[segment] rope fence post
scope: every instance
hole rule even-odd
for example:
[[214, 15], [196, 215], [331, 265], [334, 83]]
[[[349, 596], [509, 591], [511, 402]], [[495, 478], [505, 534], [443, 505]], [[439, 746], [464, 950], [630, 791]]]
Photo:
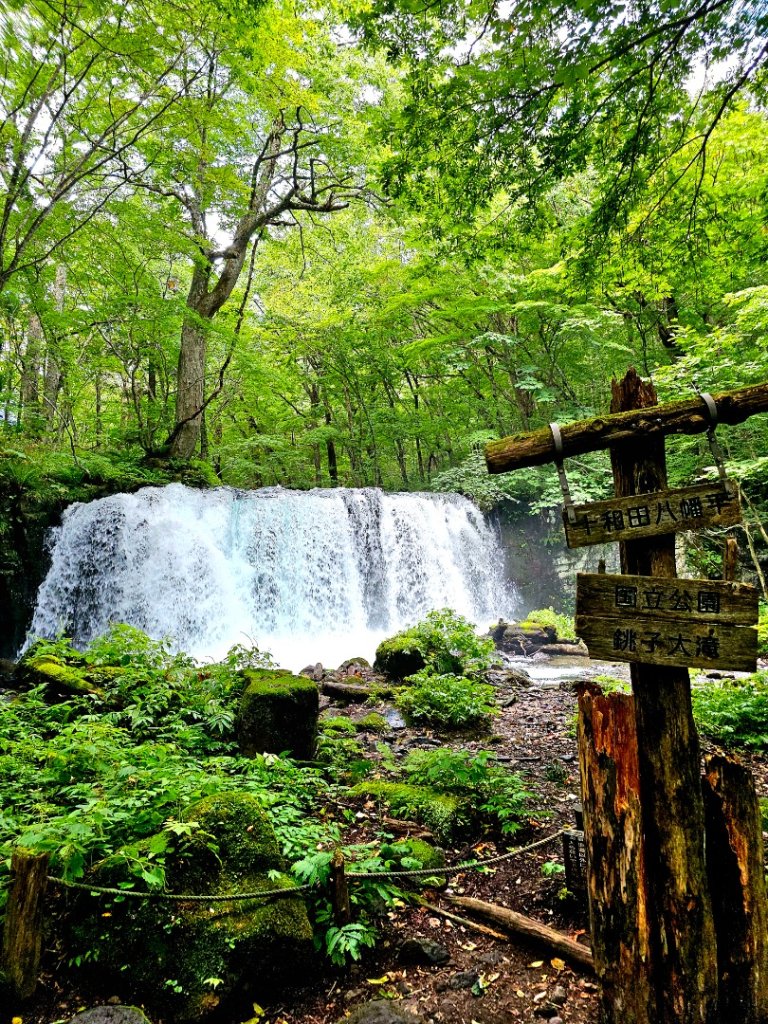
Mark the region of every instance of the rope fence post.
[[338, 847], [334, 852], [330, 863], [331, 873], [330, 877], [331, 897], [335, 924], [340, 927], [347, 924], [351, 921], [351, 909], [348, 882], [346, 877], [344, 855]]
[[42, 947], [44, 902], [48, 882], [49, 854], [18, 848], [12, 852], [11, 869], [13, 880], [6, 911], [3, 937], [2, 960], [5, 971], [17, 998], [23, 1000], [33, 996], [37, 985]]

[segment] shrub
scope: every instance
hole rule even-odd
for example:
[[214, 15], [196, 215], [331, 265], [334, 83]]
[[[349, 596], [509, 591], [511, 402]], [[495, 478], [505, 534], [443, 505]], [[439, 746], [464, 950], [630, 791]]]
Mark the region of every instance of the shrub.
[[415, 751], [408, 755], [403, 768], [411, 784], [428, 786], [438, 791], [471, 799], [474, 808], [484, 819], [499, 827], [503, 833], [510, 834], [518, 830], [530, 812], [530, 801], [533, 795], [519, 775], [510, 771], [489, 751], [470, 752], [439, 749], [427, 751]]
[[[460, 674], [478, 673], [490, 667], [495, 661], [495, 647], [492, 638], [479, 636], [471, 622], [449, 609], [429, 612], [421, 622], [385, 641], [377, 648], [376, 663], [386, 671], [389, 662], [405, 664], [409, 655], [408, 670], [412, 671], [423, 666], [439, 674]], [[399, 675], [395, 668], [391, 674]]]
[[490, 717], [498, 713], [494, 700], [494, 687], [455, 674], [438, 674], [425, 669], [408, 678], [411, 685], [399, 690], [395, 699], [397, 706], [409, 722], [426, 724], [451, 729], [455, 729], [486, 724]]
[[699, 729], [713, 740], [727, 746], [741, 746], [753, 748], [768, 748], [768, 672], [759, 672], [742, 681], [728, 681], [723, 684], [710, 684], [693, 690], [692, 695], [694, 716]]
[[540, 609], [530, 612], [520, 624], [522, 628], [544, 628], [549, 627], [555, 630], [558, 639], [565, 640], [576, 640], [575, 624], [573, 618], [567, 615], [556, 612], [550, 607], [545, 609]]

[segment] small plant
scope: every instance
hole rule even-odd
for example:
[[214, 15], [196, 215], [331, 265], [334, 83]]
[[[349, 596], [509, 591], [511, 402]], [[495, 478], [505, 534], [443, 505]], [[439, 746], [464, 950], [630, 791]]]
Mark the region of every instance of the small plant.
[[498, 714], [492, 687], [462, 676], [451, 674], [439, 674], [425, 669], [407, 678], [410, 685], [399, 690], [395, 698], [396, 704], [407, 720], [413, 723], [421, 723], [449, 729], [456, 729], [486, 724], [492, 715]]
[[608, 694], [616, 692], [625, 693], [631, 692], [631, 687], [629, 683], [616, 677], [605, 674], [601, 674], [594, 677], [594, 682], [601, 687], [604, 694]]
[[541, 864], [541, 874], [546, 878], [552, 878], [565, 873], [565, 866], [555, 861], [547, 861]]
[[550, 782], [559, 785], [564, 785], [567, 781], [569, 777], [568, 771], [564, 764], [558, 760], [553, 760], [546, 763], [544, 771], [545, 778]]
[[[374, 947], [378, 934], [375, 919], [383, 911], [408, 897], [397, 887], [380, 879], [373, 878], [369, 881], [360, 879], [350, 890], [350, 902], [355, 909], [355, 920], [340, 927], [333, 923], [333, 909], [327, 894], [333, 853], [327, 849], [309, 854], [293, 866], [292, 871], [300, 883], [313, 885], [317, 888], [310, 891], [310, 912], [315, 924], [315, 944], [318, 949], [324, 948], [331, 962], [342, 967], [350, 960], [359, 960], [365, 947]], [[355, 872], [380, 872], [387, 869], [387, 864], [370, 845], [343, 848], [345, 860], [354, 861]]]
[[322, 733], [318, 741], [316, 752], [316, 759], [328, 769], [331, 776], [337, 780], [340, 776], [346, 776], [352, 783], [364, 777], [371, 771], [372, 763], [366, 758], [364, 748], [357, 740], [348, 736], [343, 732], [328, 731]]

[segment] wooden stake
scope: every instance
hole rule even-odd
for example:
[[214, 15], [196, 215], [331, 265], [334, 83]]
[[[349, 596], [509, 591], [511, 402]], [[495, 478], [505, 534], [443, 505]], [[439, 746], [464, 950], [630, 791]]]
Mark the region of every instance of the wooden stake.
[[725, 541], [723, 560], [723, 579], [726, 581], [735, 581], [737, 578], [738, 554], [738, 543], [735, 537], [728, 537]]
[[331, 874], [330, 878], [331, 888], [331, 897], [335, 924], [340, 927], [351, 922], [351, 908], [349, 896], [348, 882], [346, 878], [344, 857], [342, 851], [337, 848], [334, 852], [331, 861]]
[[3, 939], [3, 966], [17, 998], [23, 1000], [33, 996], [37, 985], [42, 947], [44, 899], [47, 887], [47, 878], [49, 871], [49, 855], [18, 848], [12, 852], [11, 871], [13, 880], [6, 911]]
[[606, 695], [585, 689], [579, 694], [579, 754], [587, 859], [590, 918], [595, 970], [600, 983], [604, 1020], [624, 1024], [645, 1024], [656, 1019], [656, 994], [648, 938], [646, 882], [644, 871], [643, 838], [639, 793], [639, 767], [633, 698], [627, 694]]
[[[656, 998], [656, 1016], [647, 1024], [713, 1024], [717, 1019], [717, 965], [714, 928], [704, 856], [704, 814], [700, 780], [698, 739], [693, 720], [688, 669], [632, 664], [631, 675], [635, 707], [648, 912], [647, 922]], [[647, 493], [667, 488], [663, 433], [639, 434], [636, 439], [611, 449], [616, 496]], [[662, 536], [620, 544], [622, 573], [663, 577], [676, 577], [674, 536]], [[656, 405], [656, 391], [631, 369], [621, 382], [613, 382], [612, 412], [644, 409], [647, 422], [654, 420], [648, 408]]]
[[720, 1020], [725, 1024], [732, 1021], [741, 1024], [764, 1024], [768, 1019], [768, 911], [766, 904], [761, 816], [753, 778], [747, 768], [735, 759], [722, 753], [707, 757], [704, 784], [704, 800], [706, 815], [707, 859], [715, 925], [718, 939], [719, 1001]]

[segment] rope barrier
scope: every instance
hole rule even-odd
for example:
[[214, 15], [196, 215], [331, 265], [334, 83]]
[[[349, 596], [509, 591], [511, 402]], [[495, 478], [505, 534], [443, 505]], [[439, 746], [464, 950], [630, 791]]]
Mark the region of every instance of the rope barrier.
[[47, 881], [68, 888], [87, 891], [92, 893], [121, 896], [121, 897], [184, 902], [215, 902], [244, 901], [262, 899], [284, 896], [293, 896], [300, 892], [315, 888], [309, 884], [298, 886], [254, 892], [223, 895], [194, 895], [153, 892], [140, 892], [132, 890], [98, 886], [75, 882], [52, 876], [48, 876]]
[[[315, 883], [255, 892], [224, 895], [193, 895], [153, 892], [140, 892], [133, 890], [99, 886], [70, 881], [54, 876], [47, 876], [48, 882], [67, 888], [86, 891], [96, 894], [113, 895], [127, 898], [200, 903], [212, 902], [246, 901], [289, 896], [315, 888]], [[410, 877], [436, 877], [454, 875], [467, 870], [484, 867], [507, 860], [545, 845], [563, 835], [568, 829], [563, 829], [532, 843], [486, 859], [441, 867], [394, 871], [366, 872], [346, 872], [346, 878], [356, 880]]]
[[453, 875], [468, 869], [483, 867], [506, 860], [518, 855], [545, 845], [564, 834], [568, 830], [563, 829], [524, 847], [519, 847], [505, 853], [479, 861], [472, 861], [452, 866], [383, 872], [346, 872], [346, 877], [351, 879], [402, 877], [437, 876]]

